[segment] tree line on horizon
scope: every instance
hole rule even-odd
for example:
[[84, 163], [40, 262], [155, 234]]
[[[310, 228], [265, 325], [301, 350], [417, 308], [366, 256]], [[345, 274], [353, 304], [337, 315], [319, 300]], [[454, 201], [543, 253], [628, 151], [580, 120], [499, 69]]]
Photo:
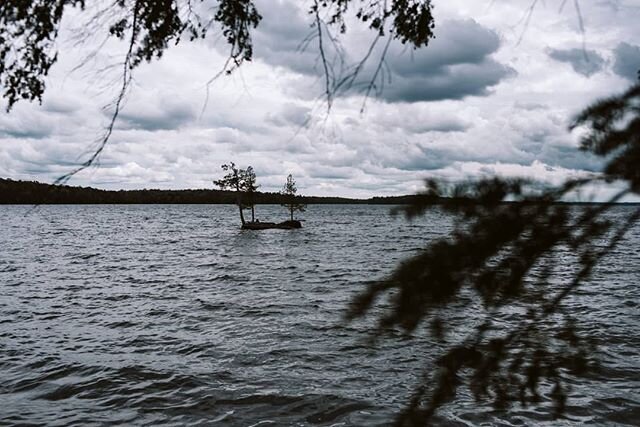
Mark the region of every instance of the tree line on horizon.
[[[161, 190], [159, 189], [123, 190], [106, 190], [89, 187], [54, 185], [32, 181], [20, 181], [0, 178], [0, 205], [18, 204], [33, 205], [60, 204], [236, 204], [237, 196], [233, 191], [210, 189]], [[303, 204], [370, 204], [393, 205], [410, 203], [415, 196], [408, 195], [404, 196], [373, 197], [368, 199], [357, 199], [341, 197], [297, 196], [295, 200]], [[274, 204], [286, 204], [285, 197], [280, 193], [256, 191], [253, 195], [255, 205]]]

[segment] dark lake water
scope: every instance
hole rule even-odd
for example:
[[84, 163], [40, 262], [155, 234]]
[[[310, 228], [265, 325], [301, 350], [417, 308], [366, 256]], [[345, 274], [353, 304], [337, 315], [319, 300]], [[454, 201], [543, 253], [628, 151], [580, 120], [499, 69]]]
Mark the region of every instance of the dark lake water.
[[[142, 205], [138, 206], [43, 206], [24, 217], [29, 207], [0, 205], [0, 425], [29, 424], [58, 425], [100, 425], [110, 423], [141, 425], [293, 425], [297, 426], [388, 425], [411, 391], [424, 365], [440, 349], [424, 334], [411, 339], [398, 334], [369, 349], [363, 342], [375, 318], [350, 324], [341, 321], [346, 305], [367, 280], [381, 277], [428, 240], [447, 234], [452, 221], [436, 211], [412, 223], [390, 216], [388, 206], [309, 206], [303, 230], [240, 231], [234, 206], [176, 205]], [[600, 369], [588, 378], [573, 381], [566, 419], [553, 421], [547, 395], [537, 407], [516, 407], [505, 413], [475, 403], [467, 393], [439, 412], [438, 425], [640, 425], [640, 226], [636, 226], [571, 303], [584, 331], [599, 342]], [[285, 218], [286, 213], [278, 206], [258, 206], [259, 216], [264, 220]], [[623, 215], [628, 208], [620, 207], [612, 215]]]

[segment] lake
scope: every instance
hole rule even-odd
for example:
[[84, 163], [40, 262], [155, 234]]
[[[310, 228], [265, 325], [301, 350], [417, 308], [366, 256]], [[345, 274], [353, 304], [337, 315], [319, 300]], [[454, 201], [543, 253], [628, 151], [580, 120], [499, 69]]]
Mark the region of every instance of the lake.
[[[347, 325], [342, 319], [348, 302], [368, 281], [383, 277], [401, 260], [451, 230], [452, 219], [435, 211], [413, 222], [389, 215], [389, 206], [309, 205], [301, 230], [240, 231], [235, 205], [89, 205], [85, 206], [41, 206], [25, 216], [29, 206], [0, 206], [0, 424], [99, 425], [110, 423], [145, 425], [364, 425], [388, 425], [409, 396], [424, 366], [441, 350], [426, 333], [408, 337], [398, 333], [370, 348], [365, 342], [376, 315]], [[573, 380], [565, 419], [553, 421], [548, 396], [538, 405], [501, 412], [475, 402], [467, 392], [441, 410], [435, 424], [450, 425], [584, 425], [640, 425], [640, 226], [636, 225], [571, 303], [584, 333], [598, 340], [600, 368], [586, 379]], [[263, 220], [285, 220], [287, 213], [280, 206], [257, 206], [258, 217]], [[611, 215], [623, 215], [630, 208], [617, 206]]]

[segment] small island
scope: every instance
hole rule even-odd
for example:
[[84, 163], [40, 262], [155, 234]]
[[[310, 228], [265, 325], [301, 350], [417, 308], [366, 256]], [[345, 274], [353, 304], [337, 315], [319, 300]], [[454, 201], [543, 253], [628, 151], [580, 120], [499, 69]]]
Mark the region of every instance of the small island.
[[276, 229], [297, 229], [302, 227], [301, 221], [297, 220], [289, 220], [278, 223], [268, 222], [261, 222], [257, 221], [253, 222], [245, 222], [241, 227], [242, 229], [253, 230]]
[[[236, 203], [239, 209], [239, 213], [241, 222], [241, 228], [245, 230], [289, 229], [298, 229], [302, 227], [302, 223], [294, 218], [294, 212], [304, 212], [306, 208], [305, 204], [301, 203], [297, 194], [297, 187], [292, 175], [288, 175], [286, 183], [280, 193], [284, 197], [284, 202], [280, 204], [289, 211], [290, 218], [285, 221], [277, 223], [273, 222], [262, 222], [256, 219], [255, 214], [255, 196], [259, 186], [256, 182], [256, 175], [251, 165], [244, 169], [238, 169], [234, 162], [220, 166], [227, 174], [222, 178], [212, 182], [222, 190], [230, 190], [236, 192]], [[251, 221], [246, 221], [244, 215], [244, 209], [251, 209]]]

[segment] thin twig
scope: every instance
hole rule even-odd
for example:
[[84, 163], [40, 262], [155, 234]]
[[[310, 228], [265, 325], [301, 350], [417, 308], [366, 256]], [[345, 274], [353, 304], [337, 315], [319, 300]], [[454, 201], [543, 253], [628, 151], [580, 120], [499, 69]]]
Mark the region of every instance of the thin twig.
[[319, 53], [322, 64], [323, 65], [325, 81], [325, 92], [327, 100], [327, 112], [331, 111], [332, 101], [332, 91], [330, 85], [330, 77], [329, 68], [324, 48], [323, 40], [322, 25], [322, 20], [319, 13], [319, 7], [318, 0], [314, 0], [315, 23], [317, 32]]
[[66, 184], [73, 176], [89, 167], [95, 163], [104, 149], [111, 136], [117, 119], [123, 104], [124, 99], [132, 79], [132, 61], [133, 51], [137, 37], [137, 32], [139, 8], [139, 3], [137, 0], [134, 5], [134, 10], [131, 35], [128, 48], [123, 65], [122, 85], [114, 104], [114, 109], [109, 124], [106, 129], [105, 133], [98, 143], [98, 146], [89, 158], [78, 167], [70, 172], [63, 175], [55, 180], [52, 185]]
[[524, 36], [525, 33], [528, 28], [535, 8], [538, 2], [538, 0], [533, 0], [533, 1], [524, 16], [524, 22], [523, 29], [519, 38], [515, 46], [519, 46], [523, 40]]
[[582, 48], [584, 57], [587, 62], [589, 61], [586, 48], [586, 35], [584, 23], [583, 18], [579, 4], [579, 0], [574, 0], [574, 5], [578, 19], [579, 27], [581, 32], [582, 38]]
[[[385, 46], [381, 55], [380, 60], [372, 77], [368, 85], [360, 112], [363, 113], [366, 106], [366, 101], [368, 100], [371, 90], [375, 87], [375, 83], [380, 73], [385, 62], [387, 52], [392, 40], [392, 36], [388, 36]], [[383, 85], [384, 81], [381, 81], [381, 85]]]

